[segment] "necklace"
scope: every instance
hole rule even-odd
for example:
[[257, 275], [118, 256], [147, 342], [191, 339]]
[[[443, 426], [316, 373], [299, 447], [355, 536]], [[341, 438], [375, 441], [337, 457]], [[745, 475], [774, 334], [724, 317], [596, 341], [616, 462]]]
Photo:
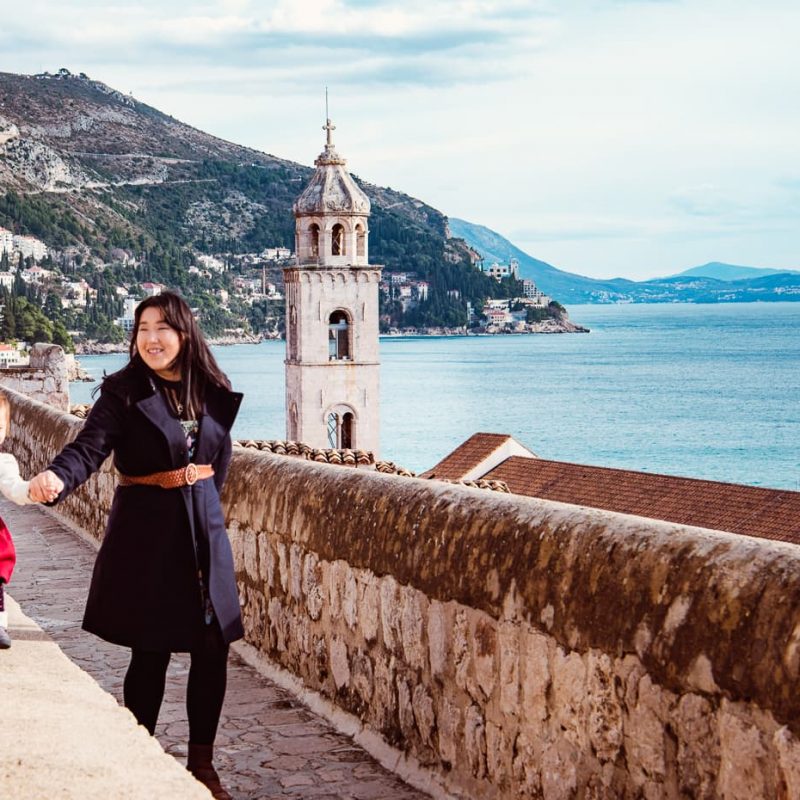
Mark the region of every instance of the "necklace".
[[177, 392], [171, 388], [166, 388], [166, 395], [170, 406], [178, 417], [182, 416], [184, 409], [183, 405], [178, 398]]

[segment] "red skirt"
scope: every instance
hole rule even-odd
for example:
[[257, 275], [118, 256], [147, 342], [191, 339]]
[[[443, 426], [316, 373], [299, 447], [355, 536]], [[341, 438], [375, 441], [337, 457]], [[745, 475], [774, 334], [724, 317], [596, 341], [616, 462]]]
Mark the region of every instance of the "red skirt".
[[0, 517], [0, 581], [5, 582], [9, 582], [16, 562], [16, 554], [12, 538], [9, 530]]

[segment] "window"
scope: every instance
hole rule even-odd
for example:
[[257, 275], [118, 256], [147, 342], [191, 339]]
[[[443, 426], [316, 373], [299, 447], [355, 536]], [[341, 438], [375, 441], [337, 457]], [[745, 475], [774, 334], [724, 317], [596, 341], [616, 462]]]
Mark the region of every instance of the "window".
[[328, 443], [331, 448], [338, 448], [339, 430], [339, 416], [335, 413], [331, 412], [328, 416], [327, 424], [328, 436]]
[[327, 417], [327, 423], [328, 443], [331, 448], [338, 449], [353, 449], [355, 446], [355, 414], [351, 411], [347, 410], [340, 414], [334, 411], [330, 412]]
[[315, 259], [319, 257], [319, 240], [320, 228], [316, 223], [312, 223], [309, 228], [308, 233], [309, 251], [309, 255]]
[[332, 233], [332, 243], [331, 254], [334, 256], [341, 256], [346, 255], [344, 226], [338, 223], [333, 226]]
[[354, 416], [351, 412], [347, 412], [343, 415], [340, 430], [340, 448], [345, 449], [353, 449]]
[[358, 224], [355, 229], [356, 233], [356, 254], [360, 257], [364, 257], [366, 253], [366, 237], [364, 229], [362, 225]]
[[331, 313], [329, 320], [329, 360], [350, 360], [350, 328], [348, 315], [342, 310]]

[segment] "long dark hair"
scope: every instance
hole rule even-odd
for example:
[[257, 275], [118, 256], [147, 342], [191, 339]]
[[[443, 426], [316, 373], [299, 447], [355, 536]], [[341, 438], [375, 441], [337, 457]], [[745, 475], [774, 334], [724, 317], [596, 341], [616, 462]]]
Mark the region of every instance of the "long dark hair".
[[178, 333], [181, 339], [180, 351], [170, 367], [179, 370], [181, 375], [181, 396], [180, 401], [190, 416], [196, 416], [201, 412], [206, 392], [211, 385], [227, 389], [231, 388], [229, 380], [219, 367], [205, 340], [189, 307], [183, 298], [172, 292], [168, 291], [145, 299], [136, 307], [129, 349], [130, 353], [131, 365], [140, 365], [147, 369], [137, 349], [136, 342], [142, 313], [149, 308], [156, 308], [161, 311], [165, 322]]

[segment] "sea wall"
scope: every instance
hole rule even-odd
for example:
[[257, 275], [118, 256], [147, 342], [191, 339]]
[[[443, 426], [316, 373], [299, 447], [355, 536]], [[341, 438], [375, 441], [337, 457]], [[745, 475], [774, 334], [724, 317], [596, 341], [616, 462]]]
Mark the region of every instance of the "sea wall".
[[[254, 451], [236, 450], [223, 498], [233, 548], [248, 642], [440, 776], [453, 793], [472, 798], [800, 798], [800, 550], [793, 546], [566, 505], [316, 463]], [[14, 450], [21, 462], [37, 468], [80, 429], [81, 421], [14, 394]], [[105, 469], [63, 505], [63, 513], [98, 538], [113, 491], [113, 476]]]
[[64, 411], [69, 411], [69, 382], [67, 357], [61, 347], [57, 345], [38, 343], [31, 347], [28, 366], [17, 366], [0, 369], [0, 388], [6, 387]]

